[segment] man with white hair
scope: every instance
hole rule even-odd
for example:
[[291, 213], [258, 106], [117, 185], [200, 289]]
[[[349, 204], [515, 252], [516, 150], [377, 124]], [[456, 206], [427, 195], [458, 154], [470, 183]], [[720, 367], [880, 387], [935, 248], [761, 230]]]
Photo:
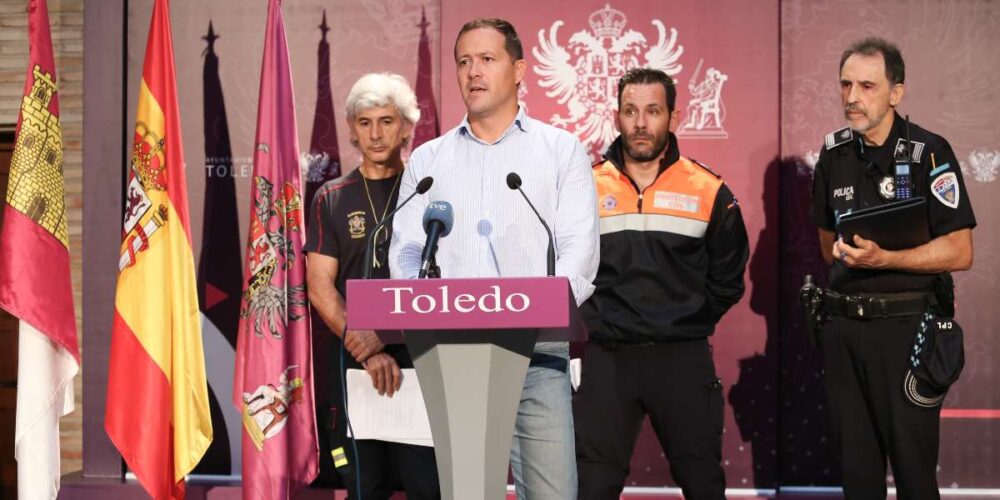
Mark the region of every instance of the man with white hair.
[[[404, 167], [401, 154], [409, 142], [420, 115], [416, 96], [403, 77], [394, 74], [372, 73], [361, 77], [351, 89], [346, 106], [351, 143], [361, 152], [361, 164], [349, 174], [326, 183], [317, 192], [309, 212], [308, 234], [305, 249], [308, 253], [307, 284], [312, 305], [336, 336], [328, 353], [327, 374], [331, 407], [325, 419], [336, 469], [352, 499], [359, 491], [365, 500], [388, 499], [397, 485], [401, 482], [409, 499], [440, 498], [434, 450], [430, 447], [371, 440], [357, 440], [357, 458], [347, 437], [339, 370], [345, 368], [365, 369], [371, 378], [373, 390], [390, 398], [400, 387], [402, 379], [401, 367], [413, 367], [410, 356], [404, 345], [384, 345], [372, 330], [346, 330], [346, 281], [364, 276], [365, 243], [374, 227], [381, 222], [397, 203], [401, 174]], [[390, 224], [373, 236], [375, 248], [372, 278], [389, 278], [387, 252], [392, 231]]]

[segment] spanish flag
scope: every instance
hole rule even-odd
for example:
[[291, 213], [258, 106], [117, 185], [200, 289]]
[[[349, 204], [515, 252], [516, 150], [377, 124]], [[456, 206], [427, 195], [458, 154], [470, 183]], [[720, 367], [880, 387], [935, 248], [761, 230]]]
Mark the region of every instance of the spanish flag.
[[194, 262], [190, 234], [182, 144], [177, 103], [168, 0], [155, 0], [140, 88], [126, 199], [112, 335], [105, 423], [108, 435], [146, 491], [154, 498], [184, 498], [184, 479], [201, 459], [213, 439], [202, 344]]

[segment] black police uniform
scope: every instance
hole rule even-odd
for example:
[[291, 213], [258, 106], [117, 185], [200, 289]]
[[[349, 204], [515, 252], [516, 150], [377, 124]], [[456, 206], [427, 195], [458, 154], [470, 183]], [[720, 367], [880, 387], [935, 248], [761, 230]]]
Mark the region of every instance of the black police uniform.
[[[917, 406], [906, 399], [903, 388], [911, 346], [922, 315], [933, 301], [932, 288], [939, 275], [887, 270], [851, 269], [837, 258], [830, 271], [829, 288], [846, 299], [826, 304], [829, 317], [821, 332], [826, 384], [834, 431], [841, 458], [844, 491], [847, 498], [886, 498], [886, 465], [890, 462], [899, 499], [939, 498], [936, 471], [938, 451], [940, 404]], [[895, 155], [911, 153], [912, 195], [926, 197], [926, 217], [911, 224], [926, 224], [932, 239], [976, 224], [957, 159], [946, 139], [909, 123], [910, 146], [907, 150], [907, 123], [896, 113], [891, 132], [882, 147], [865, 146], [860, 136], [847, 128], [828, 134], [814, 173], [813, 198], [813, 219], [822, 230], [835, 231], [837, 217], [854, 210], [895, 201]], [[882, 309], [857, 306], [877, 303], [884, 298]], [[874, 296], [875, 302], [862, 300]]]
[[[387, 179], [367, 180], [367, 190], [358, 168], [343, 177], [325, 183], [317, 192], [309, 211], [305, 251], [318, 253], [338, 259], [338, 272], [335, 287], [347, 301], [346, 280], [363, 277], [365, 245], [369, 233], [376, 224], [371, 212], [375, 206], [380, 221], [385, 207], [395, 207], [398, 196], [398, 175]], [[434, 450], [430, 447], [371, 440], [357, 440], [362, 496], [365, 500], [388, 499], [400, 484], [411, 499], [440, 499], [440, 492]], [[334, 338], [327, 353], [326, 373], [330, 408], [321, 414], [323, 426], [321, 430], [330, 444], [326, 451], [332, 450], [337, 471], [348, 492], [348, 499], [356, 496], [356, 465], [350, 440], [346, 435], [346, 421], [342, 406], [341, 373], [341, 343], [339, 338]], [[390, 229], [390, 224], [378, 239], [374, 258], [383, 264], [373, 269], [372, 277], [386, 279], [391, 276], [387, 265]], [[405, 345], [387, 345], [384, 351], [392, 356], [401, 368], [412, 368], [412, 361]], [[347, 369], [363, 369], [346, 351], [343, 358]]]

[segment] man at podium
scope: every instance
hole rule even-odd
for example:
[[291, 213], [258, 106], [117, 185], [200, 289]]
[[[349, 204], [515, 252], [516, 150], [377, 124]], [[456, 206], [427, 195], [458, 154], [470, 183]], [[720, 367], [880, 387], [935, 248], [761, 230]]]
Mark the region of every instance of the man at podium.
[[[435, 259], [442, 278], [544, 276], [547, 271], [548, 234], [539, 217], [551, 226], [556, 248], [555, 274], [568, 278], [578, 305], [590, 296], [597, 268], [599, 236], [595, 192], [587, 153], [575, 136], [529, 117], [517, 102], [517, 90], [526, 70], [522, 46], [514, 27], [508, 21], [492, 18], [467, 22], [458, 33], [455, 48], [458, 84], [468, 113], [460, 125], [415, 150], [403, 175], [400, 200], [414, 193], [418, 181], [428, 175], [434, 178], [432, 189], [401, 208], [396, 215], [389, 259], [393, 278], [415, 278], [422, 266], [426, 236], [421, 221], [428, 202], [446, 201], [453, 207], [454, 223], [449, 235], [439, 241]], [[567, 342], [539, 342], [531, 359], [516, 420], [511, 459], [518, 499], [575, 499], [577, 486]], [[516, 189], [517, 184], [539, 211], [537, 215]], [[508, 184], [508, 176], [513, 172], [521, 183]]]

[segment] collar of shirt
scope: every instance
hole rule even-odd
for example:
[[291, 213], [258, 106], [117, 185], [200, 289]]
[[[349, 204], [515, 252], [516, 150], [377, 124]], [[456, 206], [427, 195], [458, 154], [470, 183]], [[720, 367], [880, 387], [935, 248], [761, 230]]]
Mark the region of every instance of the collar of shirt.
[[456, 131], [459, 136], [465, 136], [484, 145], [489, 145], [496, 144], [502, 141], [516, 130], [520, 130], [528, 133], [530, 125], [526, 119], [527, 116], [524, 108], [519, 106], [518, 111], [513, 121], [499, 139], [492, 143], [489, 143], [475, 136], [468, 119], [468, 115], [466, 114]]
[[864, 144], [863, 139], [860, 135], [858, 137], [861, 157], [866, 160], [875, 164], [878, 168], [878, 172], [884, 175], [890, 175], [894, 172], [895, 158], [895, 149], [900, 138], [906, 138], [906, 123], [904, 118], [894, 111], [894, 115], [893, 124], [889, 134], [882, 145], [875, 147]]
[[[611, 161], [614, 166], [621, 172], [625, 173], [624, 146], [624, 140], [620, 134], [608, 148], [603, 156], [605, 160]], [[680, 159], [679, 148], [677, 138], [673, 133], [669, 133], [669, 143], [664, 155], [659, 164], [658, 176]]]

